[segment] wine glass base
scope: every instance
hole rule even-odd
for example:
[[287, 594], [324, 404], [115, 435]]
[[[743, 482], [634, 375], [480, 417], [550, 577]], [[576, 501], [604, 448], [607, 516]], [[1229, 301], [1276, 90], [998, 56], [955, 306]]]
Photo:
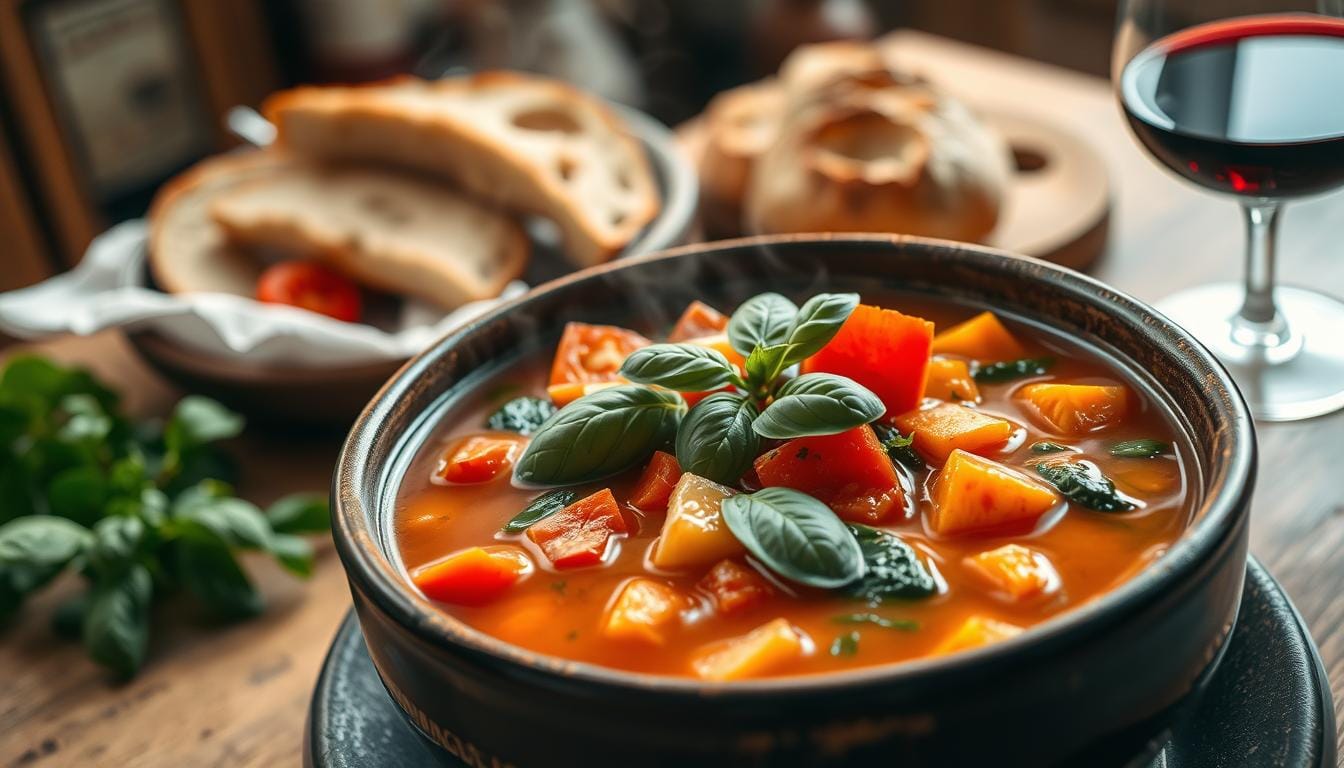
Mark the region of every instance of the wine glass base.
[[1203, 286], [1173, 294], [1155, 304], [1159, 310], [1202, 342], [1226, 365], [1256, 419], [1268, 421], [1293, 421], [1326, 414], [1344, 408], [1344, 301], [1302, 288], [1280, 286], [1275, 290], [1276, 303], [1289, 328], [1289, 335], [1277, 346], [1247, 345], [1235, 341], [1232, 320], [1240, 308], [1244, 293], [1242, 285], [1228, 283]]

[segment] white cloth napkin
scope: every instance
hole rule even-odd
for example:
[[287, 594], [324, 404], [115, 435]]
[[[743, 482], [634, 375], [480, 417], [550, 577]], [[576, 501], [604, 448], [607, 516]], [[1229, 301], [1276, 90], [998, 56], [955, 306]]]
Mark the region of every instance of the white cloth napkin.
[[144, 220], [131, 220], [116, 226], [94, 240], [80, 264], [72, 270], [31, 287], [0, 294], [0, 329], [17, 338], [34, 339], [65, 333], [88, 335], [112, 327], [134, 330], [151, 329], [179, 343], [222, 358], [256, 363], [282, 363], [288, 367], [319, 367], [383, 362], [408, 358], [456, 326], [480, 314], [500, 301], [525, 293], [527, 285], [520, 281], [511, 282], [499, 298], [470, 303], [448, 313], [422, 302], [407, 300], [390, 329], [339, 321], [307, 311], [226, 294], [168, 294], [147, 287], [145, 262], [147, 230]]

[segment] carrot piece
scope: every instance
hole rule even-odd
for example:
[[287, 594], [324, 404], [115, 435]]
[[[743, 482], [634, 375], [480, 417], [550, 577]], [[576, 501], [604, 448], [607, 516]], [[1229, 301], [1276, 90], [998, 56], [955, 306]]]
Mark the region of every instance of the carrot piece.
[[480, 547], [472, 547], [416, 569], [411, 578], [416, 587], [430, 599], [455, 604], [473, 606], [483, 605], [496, 599], [509, 589], [532, 565], [526, 554], [513, 548], [490, 551]]
[[936, 354], [951, 354], [960, 355], [981, 362], [994, 362], [1026, 358], [1026, 350], [1022, 345], [992, 312], [987, 311], [942, 332], [933, 339], [932, 352]]
[[674, 588], [664, 583], [650, 579], [637, 577], [626, 582], [620, 589], [614, 602], [605, 619], [602, 631], [608, 637], [615, 639], [629, 639], [660, 645], [665, 642], [670, 625], [679, 618], [681, 610], [689, 605], [687, 597]]
[[1015, 625], [978, 615], [974, 615], [967, 618], [959, 628], [948, 636], [934, 648], [933, 655], [948, 654], [972, 649], [1010, 638], [1022, 633], [1023, 628]]
[[1013, 469], [988, 459], [958, 449], [953, 451], [934, 482], [930, 493], [933, 503], [930, 523], [933, 530], [942, 536], [1015, 527], [1026, 528], [1060, 501], [1053, 489]]
[[713, 600], [716, 611], [721, 614], [730, 615], [747, 610], [769, 599], [775, 593], [767, 581], [756, 572], [732, 560], [725, 559], [717, 563], [698, 583], [699, 588], [710, 595]]
[[619, 506], [610, 489], [603, 490], [576, 501], [528, 528], [527, 535], [539, 547], [556, 569], [576, 568], [599, 564], [604, 559], [613, 534], [628, 532], [628, 528]]
[[990, 588], [1016, 602], [1053, 592], [1058, 588], [1060, 581], [1059, 575], [1048, 558], [1044, 554], [1014, 543], [965, 558], [963, 562], [967, 569]]
[[680, 342], [700, 337], [710, 336], [721, 333], [726, 329], [729, 318], [702, 301], [694, 300], [687, 306], [668, 337], [668, 342]]
[[680, 569], [704, 564], [745, 552], [744, 548], [728, 528], [721, 515], [721, 502], [736, 491], [691, 473], [684, 473], [674, 488], [667, 506], [667, 516], [651, 557], [653, 563], [657, 568]]
[[889, 414], [901, 413], [917, 406], [922, 394], [934, 327], [931, 322], [892, 310], [860, 304], [850, 316], [833, 339], [816, 354], [801, 363], [801, 372], [826, 372], [845, 376], [871, 390], [885, 405]]
[[935, 358], [930, 361], [924, 390], [924, 397], [930, 397], [953, 402], [978, 402], [980, 398], [978, 387], [970, 372], [967, 362], [959, 359]]
[[442, 459], [437, 475], [446, 482], [468, 484], [486, 482], [508, 472], [521, 450], [524, 441], [517, 436], [489, 435], [474, 435], [457, 444], [452, 452]]
[[632, 351], [649, 345], [651, 341], [636, 333], [620, 327], [572, 322], [567, 324], [555, 354], [548, 384], [553, 385], [572, 383], [585, 384], [619, 380], [618, 372], [625, 359]]
[[864, 425], [833, 435], [794, 438], [755, 459], [754, 467], [762, 485], [768, 487], [779, 486], [793, 488], [828, 502], [843, 495], [855, 496], [865, 491], [885, 492], [900, 485], [893, 465], [870, 426]]
[[1034, 405], [1042, 421], [1055, 432], [1071, 436], [1079, 436], [1115, 425], [1122, 421], [1126, 415], [1128, 395], [1126, 387], [1118, 385], [1067, 384], [1057, 383], [1038, 383], [1023, 387], [1018, 394]]
[[1012, 436], [1016, 428], [1011, 422], [954, 403], [944, 403], [931, 408], [906, 412], [894, 420], [902, 432], [913, 437], [913, 447], [933, 464], [942, 463], [956, 449], [974, 452], [984, 452], [998, 447]]
[[682, 474], [680, 466], [675, 457], [663, 451], [655, 451], [652, 457], [630, 495], [629, 500], [634, 506], [647, 511], [666, 509], [671, 494]]
[[744, 635], [704, 647], [692, 659], [692, 669], [702, 679], [718, 681], [737, 680], [761, 676], [779, 670], [804, 654], [803, 640], [798, 631], [783, 617], [772, 620]]

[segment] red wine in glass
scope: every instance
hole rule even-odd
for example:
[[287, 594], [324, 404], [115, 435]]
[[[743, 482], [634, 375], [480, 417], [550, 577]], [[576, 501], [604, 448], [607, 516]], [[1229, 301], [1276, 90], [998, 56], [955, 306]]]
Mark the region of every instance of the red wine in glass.
[[1120, 98], [1132, 130], [1147, 149], [1171, 170], [1211, 190], [1264, 199], [1277, 199], [1322, 193], [1344, 184], [1344, 19], [1285, 15], [1234, 18], [1191, 28], [1160, 39], [1130, 59], [1120, 75]]

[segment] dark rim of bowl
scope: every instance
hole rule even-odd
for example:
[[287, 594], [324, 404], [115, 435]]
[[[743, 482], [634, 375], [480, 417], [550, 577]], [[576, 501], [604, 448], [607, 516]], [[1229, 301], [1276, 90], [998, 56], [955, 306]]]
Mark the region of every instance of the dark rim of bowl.
[[[1253, 484], [1257, 448], [1250, 413], [1226, 371], [1197, 340], [1151, 308], [1095, 279], [1060, 266], [982, 246], [913, 236], [840, 233], [760, 236], [686, 246], [592, 267], [546, 283], [462, 325], [410, 361], [380, 389], [355, 423], [342, 448], [333, 481], [333, 538], [348, 577], [402, 628], [430, 644], [468, 655], [474, 662], [516, 665], [515, 671], [556, 677], [615, 690], [637, 690], [667, 696], [766, 697], [787, 691], [819, 693], [920, 681], [954, 672], [971, 674], [989, 665], [1024, 657], [1043, 647], [1056, 647], [1094, 622], [1118, 620], [1157, 599], [1183, 575], [1195, 569], [1245, 522]], [[526, 650], [468, 626], [417, 594], [380, 548], [378, 535], [364, 523], [369, 517], [361, 500], [369, 483], [380, 484], [379, 476], [367, 471], [367, 454], [373, 442], [385, 436], [387, 417], [428, 366], [479, 327], [555, 292], [626, 267], [698, 253], [744, 247], [831, 243], [890, 245], [955, 251], [983, 266], [1001, 270], [1004, 258], [1019, 268], [1052, 275], [1059, 287], [1091, 303], [1103, 300], [1149, 319], [1174, 347], [1183, 348], [1204, 371], [1203, 390], [1224, 403], [1219, 426], [1230, 433], [1230, 449], [1200, 468], [1207, 489], [1189, 527], [1158, 560], [1099, 598], [1059, 614], [1016, 637], [971, 651], [836, 672], [723, 683], [627, 671]]]

